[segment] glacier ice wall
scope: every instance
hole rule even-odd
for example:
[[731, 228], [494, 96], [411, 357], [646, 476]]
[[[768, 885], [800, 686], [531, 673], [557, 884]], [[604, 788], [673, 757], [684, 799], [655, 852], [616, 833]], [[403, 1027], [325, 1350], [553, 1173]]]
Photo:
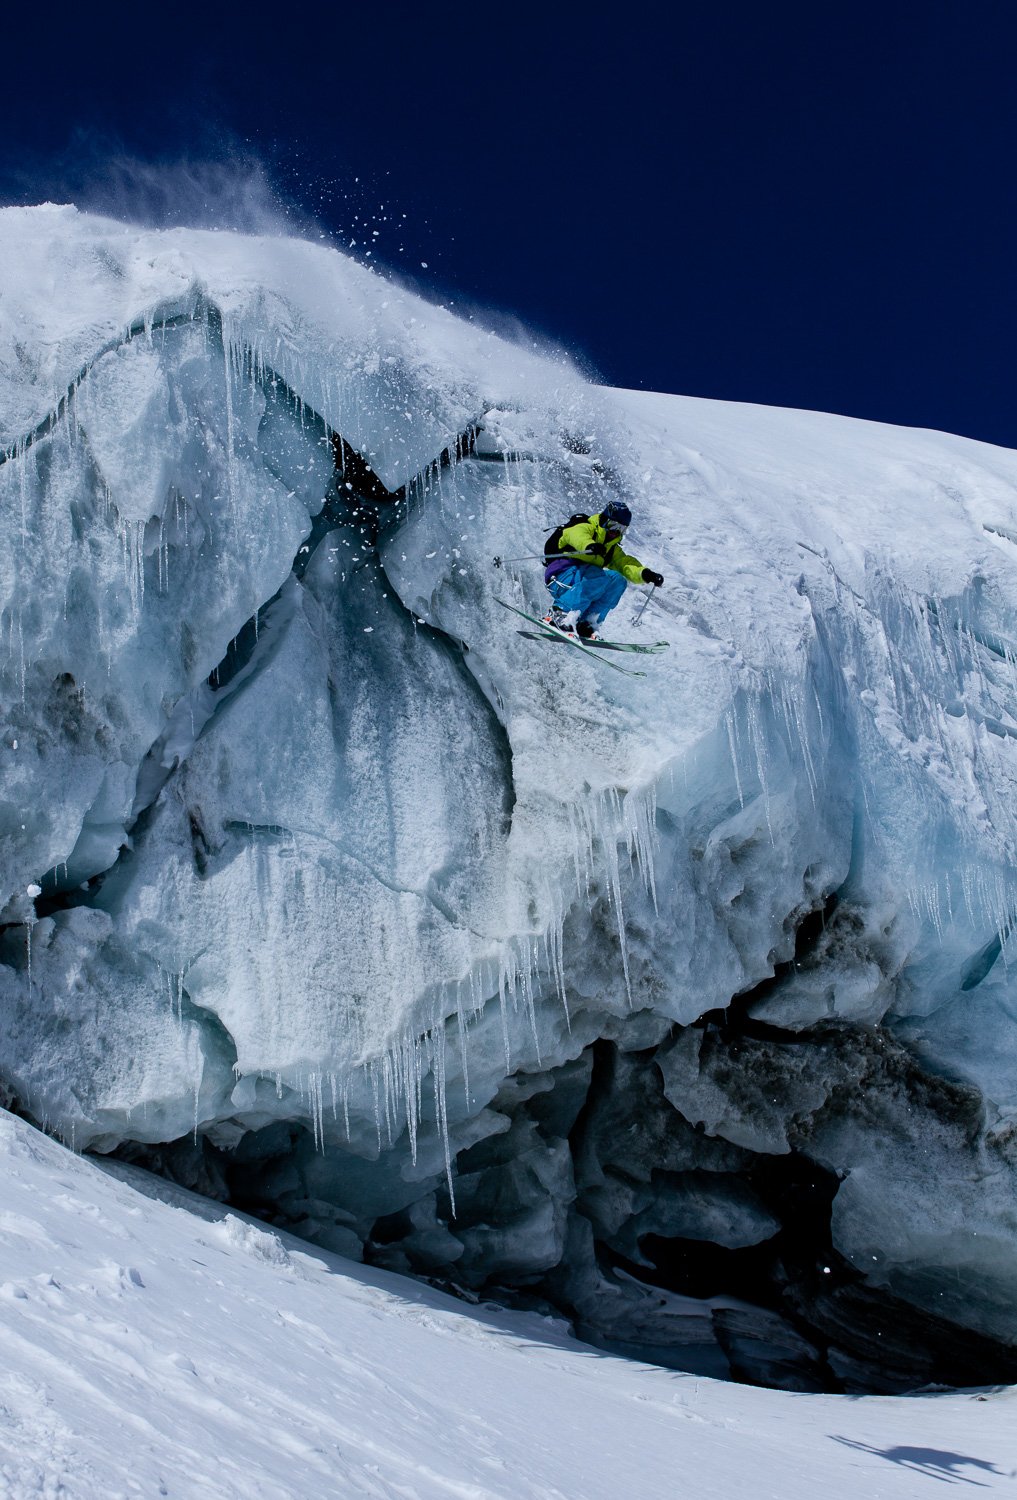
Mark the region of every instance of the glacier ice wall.
[[[187, 231], [148, 232], [49, 206], [0, 213], [0, 530], [0, 1070], [18, 1104], [79, 1147], [132, 1152], [347, 1253], [568, 1313], [585, 1337], [686, 1367], [798, 1385], [888, 1389], [1007, 1366], [1017, 1345], [1017, 1013], [1008, 965], [1016, 911], [1017, 455], [961, 439], [829, 417], [595, 388], [562, 360], [508, 344], [314, 244]], [[562, 645], [523, 640], [497, 600], [538, 609], [542, 534], [565, 516], [616, 496], [633, 506], [632, 549], [667, 578], [640, 618], [634, 589], [611, 618], [618, 635], [671, 642], [631, 677]]]

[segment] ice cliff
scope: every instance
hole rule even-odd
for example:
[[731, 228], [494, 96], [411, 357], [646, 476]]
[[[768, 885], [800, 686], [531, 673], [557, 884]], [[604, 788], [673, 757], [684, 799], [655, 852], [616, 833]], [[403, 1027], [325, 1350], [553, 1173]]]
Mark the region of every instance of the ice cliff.
[[[806, 1388], [899, 1389], [933, 1379], [979, 1380], [1017, 1372], [1017, 998], [1008, 967], [1017, 908], [1017, 454], [958, 438], [826, 416], [596, 388], [562, 359], [500, 339], [323, 247], [291, 239], [129, 227], [52, 206], [0, 212], [0, 1076], [11, 1101], [77, 1147], [133, 1156], [347, 1254], [435, 1278], [462, 1291], [566, 1311], [583, 1337], [677, 1366]], [[636, 514], [626, 545], [667, 579], [637, 624], [635, 589], [611, 618], [614, 635], [671, 642], [631, 678], [566, 646], [523, 639], [495, 597], [532, 609], [543, 603], [537, 552], [552, 525], [618, 495]]]

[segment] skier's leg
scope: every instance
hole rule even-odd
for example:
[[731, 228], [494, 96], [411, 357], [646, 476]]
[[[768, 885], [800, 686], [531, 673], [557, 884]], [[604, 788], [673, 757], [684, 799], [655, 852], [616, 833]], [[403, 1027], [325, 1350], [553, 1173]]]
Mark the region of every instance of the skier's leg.
[[582, 577], [586, 572], [599, 571], [586, 566], [572, 565], [546, 582], [552, 603], [550, 622], [561, 628], [572, 628], [565, 625], [566, 616], [578, 611], [582, 608]]
[[612, 608], [618, 603], [626, 588], [626, 580], [622, 575], [606, 568], [586, 570], [590, 576], [583, 579], [580, 609], [579, 627], [586, 626], [588, 630], [595, 630], [603, 621]]
[[558, 602], [562, 591], [557, 578], [552, 578], [546, 585], [550, 598], [550, 604], [547, 612], [543, 617], [545, 622], [554, 626], [559, 629], [572, 629], [571, 625], [566, 624], [567, 615]]

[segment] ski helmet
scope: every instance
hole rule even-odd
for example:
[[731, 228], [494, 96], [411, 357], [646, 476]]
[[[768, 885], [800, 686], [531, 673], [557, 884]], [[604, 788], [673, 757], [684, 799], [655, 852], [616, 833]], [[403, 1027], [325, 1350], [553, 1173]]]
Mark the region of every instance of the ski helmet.
[[601, 523], [608, 527], [626, 529], [631, 522], [631, 511], [623, 501], [611, 500], [602, 510], [600, 514]]

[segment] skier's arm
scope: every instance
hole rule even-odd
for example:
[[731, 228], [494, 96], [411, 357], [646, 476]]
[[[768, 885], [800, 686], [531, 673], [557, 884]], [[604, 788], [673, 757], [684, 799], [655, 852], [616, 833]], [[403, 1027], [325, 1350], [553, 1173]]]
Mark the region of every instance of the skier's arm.
[[563, 531], [559, 545], [559, 552], [574, 554], [580, 559], [601, 566], [605, 564], [606, 543], [596, 541], [596, 532], [592, 524], [585, 522], [576, 524]]
[[621, 574], [631, 583], [641, 583], [645, 581], [644, 575], [647, 571], [642, 563], [635, 557], [624, 552], [619, 545], [614, 550], [608, 565], [612, 570]]

